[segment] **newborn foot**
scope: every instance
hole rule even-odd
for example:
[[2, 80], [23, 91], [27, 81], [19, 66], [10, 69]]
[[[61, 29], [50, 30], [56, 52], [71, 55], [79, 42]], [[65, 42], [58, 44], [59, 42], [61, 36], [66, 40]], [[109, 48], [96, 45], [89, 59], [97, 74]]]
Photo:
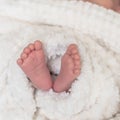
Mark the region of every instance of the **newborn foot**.
[[61, 68], [60, 73], [54, 83], [54, 84], [53, 88], [55, 92], [61, 92], [66, 91], [70, 88], [72, 83], [75, 79], [77, 77], [80, 75], [80, 58], [78, 50], [76, 45], [75, 44], [71, 44], [68, 48], [66, 52], [63, 56], [61, 62]]
[[39, 41], [35, 41], [34, 44], [29, 44], [23, 51], [20, 58], [17, 61], [17, 62], [20, 67], [24, 72], [27, 76], [32, 82], [36, 88], [39, 88], [43, 90], [49, 90], [52, 86], [52, 82], [51, 77], [49, 71], [45, 62], [45, 57], [44, 52], [42, 47], [42, 43]]

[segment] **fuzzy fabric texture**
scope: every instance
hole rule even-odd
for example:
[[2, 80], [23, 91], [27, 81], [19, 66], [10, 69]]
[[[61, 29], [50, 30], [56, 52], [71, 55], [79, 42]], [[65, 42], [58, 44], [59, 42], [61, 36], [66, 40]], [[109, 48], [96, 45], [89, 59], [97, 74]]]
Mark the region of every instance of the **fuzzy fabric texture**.
[[[0, 59], [1, 63], [0, 68], [0, 120], [104, 120], [102, 119], [115, 120], [120, 119], [119, 115], [120, 105], [119, 107], [120, 98], [119, 92], [120, 84], [120, 15], [112, 11], [87, 2], [78, 1], [56, 0], [36, 0], [32, 1], [28, 0], [24, 1], [20, 0], [0, 0]], [[79, 47], [79, 51], [81, 56], [82, 65], [81, 66], [81, 74], [75, 81], [70, 88], [68, 93], [64, 92], [60, 93], [55, 93], [52, 89], [49, 91], [43, 91], [35, 89], [25, 75], [21, 70], [16, 63], [16, 60], [19, 56], [25, 46], [33, 41], [40, 39], [43, 43], [47, 62], [49, 66], [50, 71], [53, 73], [53, 77], [56, 77], [56, 74], [59, 74], [61, 57], [64, 53], [68, 45], [72, 43], [76, 43]]]

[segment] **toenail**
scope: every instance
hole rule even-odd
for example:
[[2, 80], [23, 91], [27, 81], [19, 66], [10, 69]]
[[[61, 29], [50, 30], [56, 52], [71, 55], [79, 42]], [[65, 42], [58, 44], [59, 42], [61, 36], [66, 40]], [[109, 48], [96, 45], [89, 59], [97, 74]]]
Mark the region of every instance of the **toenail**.
[[77, 46], [75, 44], [71, 44], [68, 46], [68, 50], [70, 50], [70, 51]]
[[74, 54], [78, 52], [77, 49], [73, 49], [71, 52], [73, 53], [71, 54]]

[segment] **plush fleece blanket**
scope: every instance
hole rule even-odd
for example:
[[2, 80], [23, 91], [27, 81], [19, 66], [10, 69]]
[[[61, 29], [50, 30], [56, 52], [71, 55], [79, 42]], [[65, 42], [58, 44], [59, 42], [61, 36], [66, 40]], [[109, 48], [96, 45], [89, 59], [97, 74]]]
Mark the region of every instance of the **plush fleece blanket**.
[[[119, 106], [120, 98], [119, 90], [120, 86], [120, 15], [112, 11], [96, 5], [87, 2], [72, 0], [73, 1], [61, 0], [33, 0], [35, 1], [27, 0], [0, 0], [0, 120], [118, 120], [120, 119], [119, 115], [120, 105]], [[52, 90], [46, 91], [39, 90], [34, 88], [31, 83], [16, 63], [16, 60], [19, 56], [23, 49], [27, 44], [39, 39], [43, 42], [47, 61], [49, 68], [52, 73], [54, 78], [59, 72], [61, 62], [61, 57], [64, 53], [68, 45], [75, 42], [78, 46], [81, 57], [81, 73], [79, 77], [74, 81], [71, 87], [68, 92], [56, 93]]]

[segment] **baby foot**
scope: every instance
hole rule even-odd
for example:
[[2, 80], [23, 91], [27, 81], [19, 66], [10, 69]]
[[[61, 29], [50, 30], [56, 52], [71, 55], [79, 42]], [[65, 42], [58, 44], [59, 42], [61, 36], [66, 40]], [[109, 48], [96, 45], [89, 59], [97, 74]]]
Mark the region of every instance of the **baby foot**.
[[68, 48], [66, 52], [63, 56], [61, 62], [61, 68], [60, 73], [54, 83], [54, 84], [53, 88], [55, 92], [60, 92], [65, 91], [69, 89], [72, 83], [75, 79], [77, 77], [80, 75], [80, 56], [76, 45], [75, 44], [71, 44]]
[[42, 43], [40, 41], [36, 41], [32, 44], [29, 44], [23, 51], [20, 58], [17, 61], [17, 62], [20, 67], [24, 72], [27, 76], [32, 82], [36, 88], [39, 88], [43, 90], [48, 90], [52, 87], [52, 83], [51, 78], [49, 71], [45, 62], [45, 57], [44, 52], [42, 47]]

